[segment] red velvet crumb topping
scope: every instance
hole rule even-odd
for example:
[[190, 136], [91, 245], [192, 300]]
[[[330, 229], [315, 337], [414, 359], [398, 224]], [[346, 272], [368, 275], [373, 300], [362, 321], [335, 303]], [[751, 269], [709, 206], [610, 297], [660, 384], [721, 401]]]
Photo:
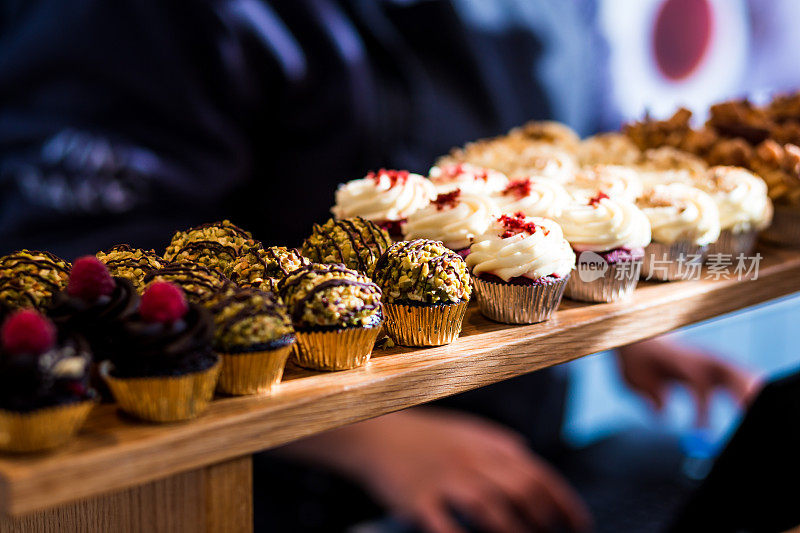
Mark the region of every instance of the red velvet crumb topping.
[[383, 177], [387, 178], [390, 183], [390, 188], [392, 188], [399, 184], [406, 184], [410, 174], [409, 171], [403, 170], [389, 170], [381, 168], [377, 172], [369, 172], [366, 177], [374, 181], [376, 184], [380, 182]]
[[467, 173], [472, 175], [475, 180], [479, 180], [488, 181], [488, 170], [481, 168], [475, 168], [465, 169], [463, 164], [455, 164], [453, 165], [448, 165], [442, 168], [442, 176], [450, 180], [455, 180], [459, 175]]
[[446, 208], [451, 208], [455, 207], [458, 203], [461, 195], [461, 189], [456, 189], [450, 192], [439, 194], [431, 203], [435, 205], [438, 211], [440, 211]]
[[609, 199], [610, 197], [605, 193], [601, 191], [595, 196], [588, 201], [588, 205], [594, 206], [598, 205], [601, 200], [604, 199]]
[[513, 179], [503, 191], [502, 195], [514, 195], [518, 199], [524, 198], [530, 195], [532, 186], [531, 179], [526, 177], [526, 178]]
[[526, 220], [526, 217], [521, 211], [513, 215], [503, 215], [496, 220], [505, 228], [504, 232], [499, 235], [502, 239], [508, 238], [521, 233], [527, 233], [531, 235], [541, 228], [544, 231], [545, 235], [549, 235], [549, 230], [532, 222]]

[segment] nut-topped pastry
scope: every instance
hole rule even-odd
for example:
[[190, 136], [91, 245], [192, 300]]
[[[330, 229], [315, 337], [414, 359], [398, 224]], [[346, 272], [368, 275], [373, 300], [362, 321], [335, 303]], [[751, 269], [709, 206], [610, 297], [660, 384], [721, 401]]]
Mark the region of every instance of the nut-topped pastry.
[[589, 137], [581, 142], [577, 150], [578, 160], [582, 166], [600, 164], [633, 166], [641, 159], [642, 152], [627, 135], [617, 132], [606, 132]]
[[22, 250], [0, 257], [0, 307], [8, 311], [25, 307], [45, 308], [50, 302], [54, 294], [66, 286], [70, 267], [69, 263], [48, 252], [42, 251]]
[[439, 242], [425, 239], [417, 239], [412, 241], [396, 243], [385, 252], [376, 265], [374, 278], [383, 291], [387, 333], [398, 344], [409, 346], [431, 346], [448, 344], [458, 337], [472, 288], [467, 266], [462, 257]]
[[575, 255], [557, 223], [550, 219], [535, 217], [526, 217], [522, 212], [511, 215], [503, 215], [493, 221], [486, 233], [477, 237], [465, 262], [472, 272], [479, 304], [484, 315], [494, 320], [507, 323], [534, 323], [546, 320], [558, 306], [571, 272], [575, 265]]
[[375, 262], [392, 243], [388, 233], [373, 222], [359, 217], [346, 219], [329, 219], [324, 225], [314, 224], [311, 235], [304, 241], [302, 251], [304, 256], [316, 263], [340, 263], [350, 268], [355, 269], [371, 276]]
[[556, 145], [570, 151], [575, 151], [580, 143], [580, 137], [573, 129], [562, 123], [554, 121], [529, 121], [521, 126], [511, 129], [508, 134], [509, 137], [518, 137], [535, 142], [539, 142]]
[[217, 390], [230, 394], [241, 395], [267, 392], [280, 381], [286, 361], [295, 341], [294, 329], [286, 309], [275, 294], [240, 288], [231, 291], [212, 306], [210, 310], [214, 318], [215, 332], [213, 346], [222, 359], [222, 368]]
[[132, 284], [128, 279], [120, 277], [112, 277], [106, 265], [94, 256], [85, 256], [76, 260], [71, 271], [66, 289], [56, 294], [47, 314], [61, 329], [82, 335], [89, 343], [97, 362], [107, 359], [114, 351], [119, 340], [119, 330], [123, 322], [132, 316], [138, 308], [139, 298]]
[[708, 173], [697, 181], [697, 186], [710, 194], [718, 206], [721, 229], [720, 238], [710, 246], [708, 254], [731, 254], [735, 258], [740, 254], [748, 255], [753, 251], [758, 233], [769, 225], [772, 219], [773, 210], [772, 203], [768, 197], [766, 183], [758, 176], [743, 168], [724, 166], [717, 166], [709, 169]]
[[287, 307], [295, 328], [298, 342], [298, 362], [303, 366], [319, 370], [342, 370], [362, 365], [369, 359], [382, 322], [381, 290], [366, 275], [337, 264], [310, 264], [291, 273], [279, 283], [279, 292]]
[[557, 220], [566, 238], [577, 254], [577, 274], [570, 277], [566, 290], [567, 297], [581, 301], [604, 302], [613, 301], [629, 295], [636, 286], [640, 272], [645, 248], [651, 241], [650, 221], [636, 205], [621, 199], [613, 199], [601, 192], [584, 202], [576, 200], [565, 208]]
[[141, 297], [139, 311], [123, 323], [118, 347], [109, 359], [101, 365], [101, 373], [120, 407], [130, 414], [145, 420], [159, 422], [183, 420], [195, 417], [206, 408], [213, 395], [220, 369], [219, 357], [212, 352], [213, 323], [207, 310], [201, 306], [187, 302], [179, 286], [168, 282], [157, 281], [148, 285]]
[[718, 239], [720, 231], [719, 211], [713, 199], [706, 193], [694, 187], [681, 183], [655, 185], [647, 189], [637, 204], [651, 222], [652, 242], [646, 247], [642, 272], [642, 276], [646, 279], [674, 280], [690, 278], [697, 275], [705, 257], [707, 246]]
[[[239, 254], [239, 248], [232, 244], [226, 244], [216, 241], [203, 240], [201, 241], [191, 241], [182, 246], [174, 255], [173, 262], [189, 262], [203, 266], [221, 273], [229, 271], [233, 263]], [[250, 244], [244, 248], [250, 248], [255, 245]]]
[[231, 287], [231, 282], [228, 278], [219, 272], [194, 263], [186, 262], [179, 262], [165, 264], [161, 269], [151, 272], [144, 277], [145, 286], [154, 281], [166, 281], [179, 285], [188, 301], [204, 305], [209, 305], [222, 293]]
[[58, 446], [74, 434], [82, 424], [92, 407], [96, 395], [89, 387], [89, 365], [91, 358], [88, 348], [81, 338], [67, 334], [59, 335], [54, 325], [35, 310], [25, 309], [14, 312], [4, 322], [0, 331], [0, 449], [21, 452], [44, 450]]
[[245, 253], [240, 255], [231, 266], [228, 272], [230, 280], [243, 287], [248, 287], [264, 291], [276, 291], [278, 282], [290, 273], [299, 268], [311, 262], [296, 249], [279, 246], [261, 247], [252, 247]]
[[498, 212], [498, 207], [490, 197], [483, 195], [464, 193], [458, 188], [450, 192], [438, 195], [428, 206], [416, 212], [410, 216], [403, 230], [405, 240], [411, 240], [423, 238], [443, 242], [445, 246], [455, 251], [460, 251], [465, 255], [473, 237], [484, 232], [488, 226], [492, 218]]
[[502, 173], [495, 170], [477, 167], [466, 163], [452, 164], [432, 167], [428, 176], [435, 186], [438, 194], [445, 193], [458, 189], [465, 193], [484, 194], [491, 194], [503, 190], [508, 184], [508, 178]]
[[237, 254], [256, 244], [251, 233], [235, 225], [228, 220], [202, 224], [183, 231], [176, 232], [166, 250], [164, 257], [166, 261], [170, 262], [174, 261], [180, 251], [186, 247], [189, 243], [201, 241], [214, 242], [224, 246], [232, 247]]
[[149, 272], [161, 268], [166, 262], [153, 250], [146, 250], [134, 248], [127, 244], [119, 244], [106, 251], [96, 253], [97, 258], [105, 264], [112, 276], [120, 277], [128, 279], [138, 291], [142, 291], [144, 287], [144, 278]]
[[436, 195], [435, 187], [431, 181], [420, 175], [401, 170], [380, 169], [376, 172], [369, 172], [365, 178], [353, 180], [339, 186], [335, 195], [335, 204], [331, 209], [332, 214], [339, 219], [351, 218], [358, 216], [373, 221], [385, 229], [393, 236], [400, 235], [402, 224], [409, 215], [428, 204]]
[[570, 195], [564, 187], [556, 181], [548, 178], [534, 177], [521, 177], [511, 180], [504, 190], [492, 196], [495, 203], [498, 207], [498, 212], [503, 214], [522, 213], [527, 216], [551, 218], [557, 217], [561, 211], [572, 199]]

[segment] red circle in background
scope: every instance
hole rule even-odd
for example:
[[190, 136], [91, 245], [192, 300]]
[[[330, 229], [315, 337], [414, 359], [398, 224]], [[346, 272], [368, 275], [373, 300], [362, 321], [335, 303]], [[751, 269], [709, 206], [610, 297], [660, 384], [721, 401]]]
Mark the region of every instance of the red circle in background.
[[698, 67], [709, 48], [713, 29], [713, 12], [708, 0], [666, 0], [660, 6], [654, 22], [653, 43], [653, 52], [658, 69], [666, 78], [677, 81], [686, 78]]

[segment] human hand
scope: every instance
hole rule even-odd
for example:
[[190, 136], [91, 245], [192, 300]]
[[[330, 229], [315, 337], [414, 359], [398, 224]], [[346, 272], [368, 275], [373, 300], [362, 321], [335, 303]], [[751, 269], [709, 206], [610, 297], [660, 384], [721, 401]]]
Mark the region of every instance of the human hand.
[[718, 359], [704, 351], [662, 339], [652, 339], [623, 347], [618, 350], [618, 360], [623, 378], [630, 387], [649, 401], [656, 410], [661, 410], [665, 404], [670, 384], [681, 384], [686, 386], [694, 398], [696, 410], [696, 425], [701, 426], [707, 424], [709, 403], [714, 392], [719, 389], [725, 390], [741, 405], [746, 405], [758, 388], [759, 380], [753, 375], [725, 361]]
[[384, 416], [361, 424], [357, 454], [361, 463], [359, 476], [376, 497], [394, 513], [413, 522], [426, 531], [433, 533], [453, 533], [463, 531], [452, 515], [454, 509], [478, 527], [489, 532], [572, 530], [586, 530], [590, 524], [590, 516], [584, 504], [565, 479], [544, 461], [532, 453], [518, 435], [500, 426], [479, 418], [449, 411], [421, 408]]

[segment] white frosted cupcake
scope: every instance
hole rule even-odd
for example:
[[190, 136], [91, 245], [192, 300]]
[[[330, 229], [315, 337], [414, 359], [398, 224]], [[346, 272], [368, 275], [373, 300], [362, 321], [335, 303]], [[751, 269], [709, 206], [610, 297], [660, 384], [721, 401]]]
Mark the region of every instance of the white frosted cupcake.
[[576, 201], [565, 207], [557, 220], [561, 226], [565, 237], [577, 254], [577, 273], [571, 276], [566, 288], [567, 297], [581, 301], [608, 302], [622, 298], [630, 294], [636, 286], [640, 274], [644, 253], [644, 247], [650, 243], [651, 237], [650, 223], [645, 214], [633, 203], [618, 199], [613, 199], [602, 192], [585, 202]]
[[716, 241], [720, 232], [719, 214], [716, 203], [708, 194], [694, 187], [680, 183], [672, 183], [648, 188], [637, 204], [649, 219], [651, 226], [652, 242], [646, 247], [642, 275], [645, 279], [674, 280], [691, 278], [697, 275], [704, 259], [707, 247], [711, 243]]
[[527, 216], [536, 217], [554, 218], [558, 216], [563, 208], [571, 201], [571, 197], [564, 187], [554, 180], [549, 178], [535, 177], [522, 177], [511, 180], [505, 189], [491, 197], [498, 206], [500, 214], [514, 214], [520, 212]]
[[628, 167], [617, 165], [595, 165], [583, 169], [574, 175], [572, 179], [565, 184], [565, 188], [580, 202], [585, 202], [597, 195], [601, 191], [610, 197], [633, 202], [643, 193], [643, 186], [637, 171]]
[[339, 186], [335, 195], [335, 204], [331, 209], [332, 214], [338, 219], [350, 218], [359, 216], [378, 224], [395, 236], [400, 235], [400, 227], [408, 216], [419, 209], [428, 205], [437, 195], [434, 185], [428, 179], [420, 175], [401, 170], [390, 170], [382, 169], [376, 172], [369, 172], [365, 178], [353, 180]]
[[708, 255], [717, 254], [731, 254], [734, 260], [739, 254], [749, 255], [753, 252], [758, 232], [770, 225], [773, 213], [773, 206], [767, 194], [767, 187], [762, 178], [741, 167], [716, 166], [709, 169], [708, 173], [697, 180], [697, 186], [707, 192], [716, 202], [719, 212], [721, 231], [719, 239], [709, 246]]
[[557, 223], [549, 219], [537, 217], [527, 217], [520, 213], [511, 216], [503, 215], [493, 220], [486, 232], [475, 238], [466, 261], [472, 273], [478, 300], [482, 313], [489, 318], [503, 323], [534, 323], [547, 320], [559, 304], [571, 272], [575, 265], [575, 255]]
[[442, 242], [446, 247], [465, 256], [474, 237], [485, 232], [498, 209], [492, 199], [487, 196], [465, 193], [459, 189], [441, 194], [422, 209], [410, 215], [403, 229], [404, 240], [425, 239]]
[[429, 173], [430, 180], [435, 186], [437, 193], [446, 193], [459, 188], [463, 193], [490, 194], [502, 191], [508, 184], [509, 180], [503, 173], [499, 171], [478, 167], [465, 163], [463, 164], [454, 164], [432, 167]]

